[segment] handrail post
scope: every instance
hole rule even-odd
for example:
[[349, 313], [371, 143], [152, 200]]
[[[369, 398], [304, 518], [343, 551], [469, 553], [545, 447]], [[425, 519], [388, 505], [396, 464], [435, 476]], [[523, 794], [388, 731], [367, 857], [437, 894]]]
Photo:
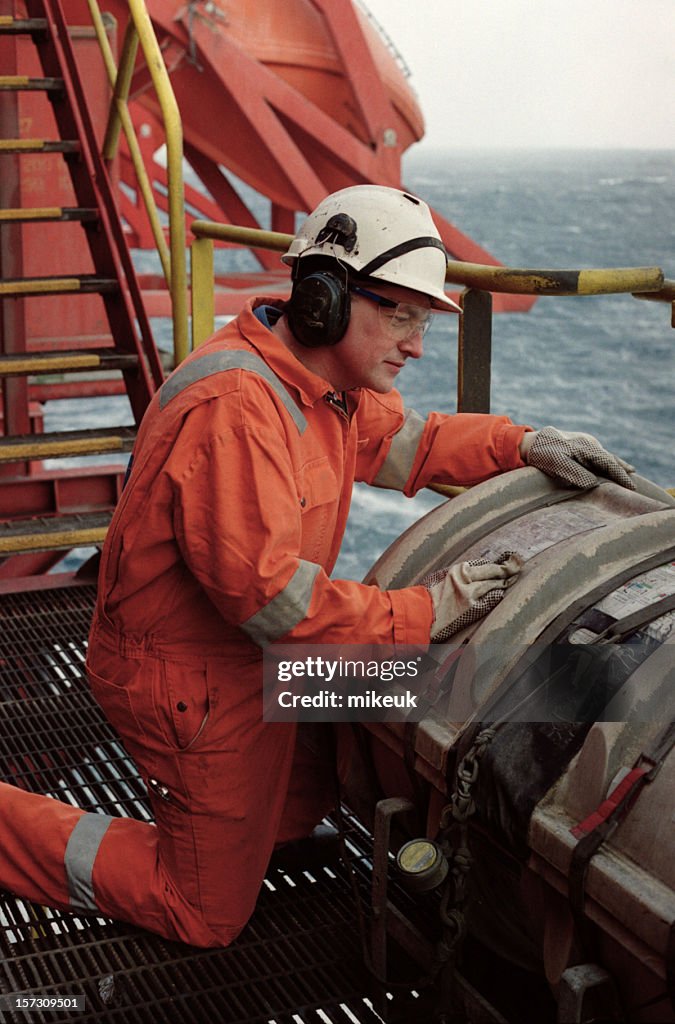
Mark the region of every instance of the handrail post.
[[460, 302], [463, 312], [460, 316], [458, 338], [457, 396], [457, 412], [489, 413], [490, 408], [492, 328], [492, 296], [490, 292], [469, 288], [460, 295]]
[[122, 126], [121, 109], [126, 107], [138, 49], [139, 39], [134, 23], [131, 19], [127, 25], [124, 38], [121, 55], [113, 86], [113, 99], [110, 109], [102, 150], [103, 157], [106, 161], [113, 159], [117, 151], [120, 130]]
[[172, 301], [174, 340], [174, 359], [177, 366], [189, 353], [188, 333], [188, 321], [185, 214], [182, 163], [183, 159], [183, 138], [181, 118], [160, 47], [157, 41], [149, 14], [143, 0], [129, 0], [129, 7], [159, 102], [163, 118], [166, 137], [171, 266], [170, 288]]
[[[118, 71], [99, 8], [96, 0], [87, 0], [93, 24], [110, 84], [113, 91], [113, 105], [115, 114], [111, 108], [105, 139], [116, 138], [111, 131], [111, 125], [115, 117], [119, 119], [126, 138], [130, 156], [136, 174], [138, 188], [146, 210], [168, 288], [171, 288], [171, 274], [170, 255], [154, 199], [151, 182], [145, 167], [126, 100], [117, 88]], [[104, 140], [103, 153], [104, 160], [112, 160], [116, 152], [116, 145], [108, 145]], [[139, 37], [131, 19], [127, 25], [137, 39]]]
[[191, 262], [192, 328], [192, 348], [195, 349], [214, 333], [215, 325], [214, 268], [213, 242], [211, 238], [199, 237], [193, 241], [190, 248]]

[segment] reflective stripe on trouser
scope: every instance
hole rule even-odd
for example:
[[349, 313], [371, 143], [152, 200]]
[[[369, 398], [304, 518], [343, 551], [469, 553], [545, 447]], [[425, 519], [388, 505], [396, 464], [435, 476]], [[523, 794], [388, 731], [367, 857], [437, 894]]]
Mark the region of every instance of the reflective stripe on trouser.
[[[284, 748], [277, 771], [265, 772], [271, 763], [263, 757], [258, 784], [269, 788], [263, 815], [258, 801], [242, 816], [192, 815], [160, 800], [153, 801], [158, 826], [135, 820], [88, 813], [65, 803], [0, 783], [0, 888], [32, 901], [76, 913], [95, 913], [134, 924], [167, 937], [202, 946], [226, 946], [239, 934], [253, 911], [273, 846], [308, 834], [334, 804], [332, 759], [327, 749], [312, 752], [300, 744], [294, 751], [294, 731], [289, 731], [291, 743]], [[194, 905], [198, 896], [202, 907]]]
[[114, 818], [102, 814], [84, 813], [77, 822], [70, 836], [65, 850], [64, 861], [68, 882], [70, 897], [70, 902], [73, 907], [88, 910], [96, 910], [92, 879], [94, 861], [98, 853], [103, 838]]
[[[158, 857], [158, 835], [155, 826], [135, 820], [88, 813], [63, 802], [0, 783], [0, 888], [37, 903], [76, 913], [98, 913], [135, 924], [168, 937], [202, 945], [224, 945], [228, 940], [223, 936], [216, 936], [204, 923], [199, 913], [184, 900], [166, 876]], [[89, 891], [94, 899], [84, 906]]]

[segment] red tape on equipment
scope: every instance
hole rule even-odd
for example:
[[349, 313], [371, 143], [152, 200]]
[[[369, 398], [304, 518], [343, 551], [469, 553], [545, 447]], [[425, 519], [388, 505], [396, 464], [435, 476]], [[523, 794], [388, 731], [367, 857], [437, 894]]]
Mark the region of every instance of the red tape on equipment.
[[570, 830], [572, 835], [578, 839], [591, 832], [607, 819], [630, 792], [640, 779], [650, 771], [652, 766], [640, 766], [632, 769], [612, 791], [606, 799], [585, 819]]

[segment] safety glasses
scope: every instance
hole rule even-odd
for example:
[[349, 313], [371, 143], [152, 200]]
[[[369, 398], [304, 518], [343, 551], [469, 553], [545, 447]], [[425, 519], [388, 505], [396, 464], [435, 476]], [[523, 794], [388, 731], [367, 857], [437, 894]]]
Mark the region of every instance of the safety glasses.
[[434, 316], [428, 308], [405, 302], [397, 302], [355, 285], [350, 285], [351, 292], [378, 305], [380, 322], [387, 335], [396, 341], [408, 340], [419, 333], [426, 334]]

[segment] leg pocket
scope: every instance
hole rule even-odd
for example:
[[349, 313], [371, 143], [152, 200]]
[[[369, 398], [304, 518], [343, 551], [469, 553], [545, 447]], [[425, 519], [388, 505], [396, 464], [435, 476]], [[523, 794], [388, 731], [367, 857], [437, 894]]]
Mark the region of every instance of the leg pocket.
[[162, 671], [164, 682], [163, 709], [158, 708], [158, 713], [164, 712], [167, 717], [167, 724], [171, 731], [177, 747], [182, 750], [187, 750], [199, 739], [209, 719], [209, 698], [206, 663], [201, 662], [179, 661], [164, 661]]
[[117, 733], [127, 751], [140, 768], [147, 760], [144, 754], [146, 747], [144, 731], [140, 722], [135, 716], [127, 688], [114, 683], [100, 676], [88, 666], [88, 677], [92, 695]]

